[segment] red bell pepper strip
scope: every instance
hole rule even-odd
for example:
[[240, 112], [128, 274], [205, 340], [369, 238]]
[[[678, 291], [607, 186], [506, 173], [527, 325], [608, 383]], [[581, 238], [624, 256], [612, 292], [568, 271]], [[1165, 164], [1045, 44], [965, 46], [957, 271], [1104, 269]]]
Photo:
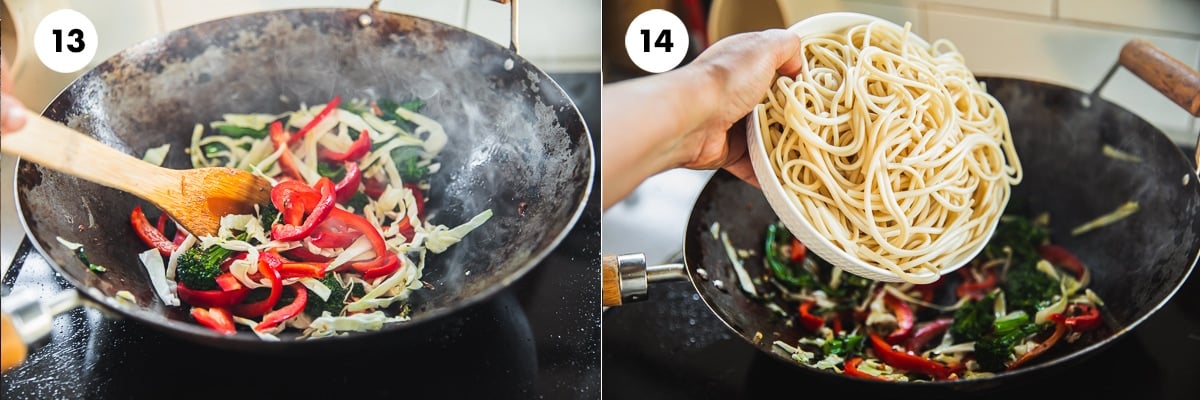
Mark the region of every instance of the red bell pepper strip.
[[291, 259], [308, 262], [327, 262], [333, 259], [332, 258], [313, 253], [304, 247], [304, 246], [285, 251], [285, 254]]
[[156, 223], [156, 228], [158, 231], [163, 233], [165, 238], [167, 214], [164, 212], [158, 216]]
[[800, 304], [798, 308], [801, 325], [806, 329], [810, 331], [817, 331], [823, 326], [825, 322], [824, 318], [811, 314], [810, 310], [815, 305], [815, 301], [809, 300]]
[[281, 279], [309, 277], [307, 278], [320, 278], [324, 275], [326, 264], [314, 262], [284, 262], [278, 269]]
[[874, 375], [858, 370], [858, 365], [863, 361], [863, 357], [854, 357], [844, 362], [844, 374], [850, 376], [860, 378], [876, 380], [882, 380], [887, 381], [888, 379]]
[[302, 138], [326, 117], [331, 111], [337, 107], [340, 102], [340, 96], [334, 96], [323, 108], [320, 112], [295, 134], [290, 138], [289, 143], [294, 143]]
[[346, 152], [336, 152], [323, 147], [318, 150], [318, 156], [323, 159], [337, 162], [356, 161], [360, 159], [364, 156], [369, 153], [371, 145], [370, 137], [367, 131], [363, 130], [358, 137], [350, 146]]
[[181, 245], [183, 241], [187, 239], [187, 234], [183, 230], [179, 229], [175, 233], [172, 243], [177, 247]]
[[896, 318], [897, 326], [895, 330], [888, 334], [887, 339], [889, 343], [897, 343], [907, 338], [914, 324], [915, 320], [913, 312], [910, 306], [904, 301], [890, 294], [885, 294], [884, 299], [885, 305], [892, 310]]
[[349, 229], [341, 219], [330, 217], [317, 227], [317, 229], [311, 234], [312, 244], [322, 249], [343, 248], [350, 245], [358, 238], [362, 236], [362, 233]]
[[190, 305], [197, 307], [231, 307], [241, 302], [249, 294], [249, 289], [243, 287], [237, 290], [227, 291], [218, 289], [216, 290], [196, 290], [188, 288], [181, 283], [177, 283], [177, 293], [180, 299]]
[[1048, 244], [1039, 247], [1038, 251], [1040, 256], [1047, 261], [1054, 265], [1065, 269], [1073, 273], [1077, 279], [1082, 279], [1087, 267], [1075, 256], [1069, 251], [1062, 247]]
[[212, 307], [207, 309], [200, 307], [193, 307], [191, 310], [191, 316], [200, 324], [220, 333], [227, 335], [231, 335], [236, 333], [232, 317], [227, 309], [220, 307]]
[[1068, 313], [1072, 316], [1066, 317], [1065, 324], [1076, 332], [1081, 332], [1093, 329], [1097, 327], [1101, 324], [1100, 314], [1098, 309], [1088, 304], [1074, 303], [1068, 306]]
[[244, 286], [230, 273], [226, 272], [217, 276], [215, 280], [219, 287], [224, 291], [232, 291], [242, 289]]
[[286, 224], [295, 225], [302, 224], [305, 212], [315, 207], [321, 200], [320, 192], [302, 182], [295, 180], [287, 180], [279, 183], [272, 188], [271, 197], [272, 203], [281, 214], [281, 221]]
[[797, 239], [793, 236], [792, 241], [790, 248], [790, 262], [801, 262], [804, 260], [806, 253], [806, 247]]
[[[972, 282], [963, 282], [955, 290], [958, 298], [969, 296], [976, 300], [983, 298], [990, 291], [997, 285], [997, 274], [994, 269], [986, 272], [986, 276], [982, 281]], [[968, 272], [965, 276], [971, 276]]]
[[1065, 321], [1065, 317], [1059, 313], [1055, 313], [1048, 316], [1048, 318], [1055, 323], [1055, 329], [1051, 336], [1018, 358], [1006, 368], [1011, 371], [1031, 360], [1044, 353], [1061, 339], [1065, 335], [1068, 328]]
[[417, 213], [418, 219], [425, 221], [425, 206], [424, 195], [418, 184], [414, 183], [405, 183], [403, 186], [411, 190], [414, 197], [417, 209]]
[[941, 318], [922, 325], [914, 331], [905, 344], [905, 348], [914, 352], [920, 352], [929, 341], [943, 336], [953, 322], [953, 318]]
[[254, 327], [255, 331], [261, 332], [274, 327], [285, 321], [295, 316], [305, 308], [307, 300], [307, 290], [301, 285], [292, 284], [291, 286], [295, 294], [295, 298], [292, 303], [277, 310], [272, 311], [264, 316], [263, 321], [258, 324]]
[[233, 310], [234, 314], [245, 317], [255, 317], [263, 315], [270, 311], [275, 305], [282, 293], [282, 281], [277, 268], [282, 265], [282, 260], [273, 253], [269, 252], [262, 252], [259, 256], [259, 262], [258, 266], [260, 274], [267, 277], [271, 285], [271, 291], [267, 298], [257, 302], [238, 305]]
[[293, 136], [287, 133], [284, 129], [280, 121], [274, 121], [269, 126], [269, 136], [276, 150], [283, 148], [284, 150], [278, 160], [281, 168], [286, 175], [296, 179], [302, 179], [295, 159], [288, 148]]
[[351, 199], [360, 186], [362, 174], [356, 162], [351, 161], [345, 163], [346, 175], [335, 186], [336, 198], [338, 202], [345, 202]]
[[904, 352], [894, 350], [886, 341], [875, 333], [871, 333], [869, 338], [875, 354], [881, 361], [895, 368], [924, 374], [940, 380], [948, 379], [954, 373], [957, 368], [953, 366], [949, 366], [933, 360]]
[[[272, 239], [284, 241], [297, 240], [307, 236], [323, 221], [327, 218], [331, 210], [335, 209], [336, 196], [334, 192], [333, 183], [327, 178], [322, 177], [316, 184], [316, 189], [320, 191], [321, 198], [302, 223], [298, 225], [289, 223], [277, 224], [273, 225], [271, 231]], [[275, 206], [281, 210], [290, 207], [295, 207], [295, 204], [285, 204], [283, 208], [279, 203]], [[275, 197], [273, 192], [272, 198], [274, 202]], [[292, 203], [285, 200], [284, 203]]]
[[363, 271], [363, 279], [369, 281], [382, 276], [387, 276], [398, 270], [401, 265], [398, 256], [389, 252], [386, 256], [387, 260], [381, 266]]
[[364, 181], [364, 193], [369, 197], [373, 199], [378, 199], [386, 189], [388, 182], [382, 180], [377, 178], [369, 178]]
[[348, 228], [359, 232], [367, 237], [375, 254], [375, 258], [371, 260], [353, 263], [351, 265], [355, 270], [364, 273], [367, 271], [385, 266], [390, 260], [387, 256], [388, 252], [386, 243], [374, 226], [369, 223], [365, 218], [349, 212], [335, 208], [331, 211], [330, 218], [338, 220]]
[[169, 256], [177, 247], [172, 241], [167, 239], [161, 231], [152, 226], [144, 214], [140, 205], [134, 207], [131, 213], [130, 220], [133, 228], [141, 240], [149, 246], [157, 248], [160, 253], [165, 256]]

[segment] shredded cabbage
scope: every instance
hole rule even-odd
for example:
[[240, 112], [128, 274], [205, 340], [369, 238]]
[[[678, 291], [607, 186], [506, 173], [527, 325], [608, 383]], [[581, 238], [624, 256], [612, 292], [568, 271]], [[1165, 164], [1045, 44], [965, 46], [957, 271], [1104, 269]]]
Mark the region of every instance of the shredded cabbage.
[[173, 282], [169, 282], [166, 276], [166, 269], [164, 265], [162, 257], [157, 248], [153, 248], [138, 254], [139, 258], [149, 274], [151, 284], [155, 292], [166, 306], [176, 306], [180, 305], [180, 301], [174, 291], [174, 287]]
[[63, 237], [56, 236], [56, 240], [72, 251], [74, 251], [84, 246], [79, 243], [72, 242], [62, 238]]
[[448, 247], [457, 243], [467, 234], [491, 218], [493, 214], [491, 209], [487, 209], [474, 217], [467, 222], [452, 229], [446, 230], [445, 225], [439, 225], [432, 230], [425, 239], [425, 248], [435, 253], [443, 253]]
[[357, 332], [378, 330], [386, 323], [409, 321], [407, 316], [388, 317], [381, 310], [369, 313], [362, 313], [345, 316], [333, 316], [327, 312], [312, 321], [305, 333], [308, 337], [316, 338], [336, 335], [340, 333], [353, 331]]
[[170, 142], [161, 146], [147, 149], [142, 159], [146, 162], [159, 166], [161, 166], [169, 152], [170, 148]]

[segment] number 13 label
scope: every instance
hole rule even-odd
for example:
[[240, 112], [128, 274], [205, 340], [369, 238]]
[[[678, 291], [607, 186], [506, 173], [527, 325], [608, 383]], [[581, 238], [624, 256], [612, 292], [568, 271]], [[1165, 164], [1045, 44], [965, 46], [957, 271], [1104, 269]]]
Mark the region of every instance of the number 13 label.
[[36, 54], [43, 64], [52, 70], [62, 73], [72, 73], [80, 70], [90, 64], [95, 55], [98, 44], [98, 37], [93, 23], [83, 14], [69, 9], [61, 9], [48, 14], [38, 25], [34, 33], [34, 45]]
[[671, 70], [680, 64], [688, 51], [689, 43], [688, 32], [682, 21], [673, 13], [658, 8], [641, 13], [630, 24], [625, 35], [625, 43], [627, 52], [634, 64], [643, 70], [653, 73], [658, 73]]

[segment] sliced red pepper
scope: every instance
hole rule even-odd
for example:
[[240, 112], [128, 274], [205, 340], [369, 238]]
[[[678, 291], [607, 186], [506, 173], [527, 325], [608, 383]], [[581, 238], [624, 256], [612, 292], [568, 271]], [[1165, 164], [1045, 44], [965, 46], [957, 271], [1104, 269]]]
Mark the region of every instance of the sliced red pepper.
[[1047, 244], [1038, 248], [1039, 255], [1044, 259], [1054, 265], [1065, 269], [1073, 273], [1077, 279], [1082, 279], [1087, 268], [1078, 258], [1065, 248], [1055, 245]]
[[157, 248], [160, 253], [165, 256], [169, 256], [174, 252], [177, 247], [172, 241], [167, 239], [161, 231], [152, 226], [144, 214], [140, 205], [134, 207], [131, 213], [130, 220], [133, 228], [141, 240], [149, 246]]
[[231, 307], [241, 302], [249, 294], [249, 289], [243, 287], [237, 290], [227, 291], [219, 289], [213, 290], [196, 290], [188, 288], [181, 283], [177, 283], [177, 294], [182, 301], [193, 306], [202, 307]]
[[1051, 336], [1018, 358], [1006, 368], [1011, 371], [1044, 353], [1061, 339], [1065, 335], [1068, 328], [1065, 321], [1065, 317], [1059, 313], [1055, 313], [1048, 316], [1048, 318], [1055, 323], [1055, 329]]
[[811, 314], [811, 308], [815, 305], [815, 301], [809, 300], [800, 304], [798, 308], [801, 325], [806, 329], [810, 331], [817, 331], [823, 326], [825, 322], [824, 318]]
[[341, 219], [330, 217], [320, 224], [316, 230], [311, 234], [312, 244], [322, 249], [343, 248], [350, 245], [363, 234], [355, 230], [349, 229]]
[[364, 279], [369, 281], [382, 276], [387, 276], [398, 270], [401, 264], [397, 255], [391, 253], [387, 253], [386, 258], [387, 260], [381, 266], [361, 271]]
[[294, 284], [290, 286], [293, 290], [295, 294], [295, 299], [289, 304], [277, 310], [272, 311], [264, 316], [263, 321], [256, 325], [254, 330], [261, 332], [274, 327], [285, 321], [289, 320], [305, 308], [307, 301], [307, 291], [302, 285]]
[[229, 311], [225, 308], [219, 307], [204, 308], [200, 307], [193, 307], [191, 310], [191, 315], [198, 323], [222, 334], [231, 335], [236, 333], [236, 329]]
[[350, 266], [361, 273], [385, 266], [391, 260], [389, 260], [386, 242], [370, 222], [360, 216], [340, 209], [334, 208], [330, 214], [330, 218], [338, 220], [348, 228], [358, 231], [367, 237], [372, 246], [375, 256], [372, 260], [353, 263]]
[[282, 281], [279, 273], [277, 269], [282, 265], [282, 260], [271, 252], [262, 252], [259, 256], [259, 261], [258, 266], [260, 274], [267, 277], [271, 285], [271, 291], [267, 298], [257, 302], [239, 305], [234, 308], [233, 312], [237, 315], [245, 317], [255, 317], [263, 315], [273, 309], [282, 293]]
[[166, 228], [167, 215], [164, 211], [164, 213], [160, 213], [159, 217], [157, 219], [156, 224], [156, 228], [158, 231], [163, 233], [165, 238]]
[[285, 224], [296, 225], [302, 224], [305, 212], [315, 207], [321, 200], [320, 192], [300, 181], [294, 180], [281, 181], [272, 188], [271, 197], [272, 203], [281, 214], [280, 220]]
[[806, 253], [806, 247], [797, 239], [793, 236], [792, 241], [790, 248], [790, 261], [795, 262], [801, 262], [804, 260]]
[[[997, 274], [994, 269], [986, 271], [986, 277], [981, 281], [969, 282], [971, 281], [965, 281], [956, 288], [956, 294], [958, 298], [969, 296], [977, 301], [982, 298], [997, 285]], [[963, 276], [971, 276], [968, 272]]]
[[940, 380], [948, 379], [953, 374], [957, 368], [953, 366], [949, 366], [933, 360], [904, 352], [894, 350], [883, 338], [874, 333], [870, 333], [870, 339], [872, 347], [877, 357], [883, 362], [893, 367], [907, 371], [924, 374]]
[[297, 163], [291, 152], [287, 149], [292, 141], [292, 136], [285, 131], [280, 121], [274, 121], [269, 126], [269, 136], [276, 150], [283, 148], [284, 150], [278, 160], [282, 170], [286, 175], [299, 180], [301, 176], [297, 167]]
[[226, 272], [217, 276], [215, 280], [219, 287], [224, 291], [233, 291], [241, 289], [244, 287], [238, 279], [230, 273]]
[[185, 239], [186, 241], [187, 235], [182, 229], [177, 229], [177, 230], [173, 239], [172, 242], [176, 247], [180, 246]]
[[835, 334], [838, 333], [843, 332], [843, 321], [842, 323], [843, 315], [840, 313], [835, 314], [832, 320], [832, 329]]
[[368, 178], [363, 182], [364, 186], [364, 193], [369, 197], [373, 199], [378, 199], [386, 189], [388, 182], [377, 178]]
[[417, 213], [418, 219], [425, 221], [425, 207], [424, 194], [417, 183], [405, 183], [403, 186], [411, 190], [414, 197], [417, 209]]
[[351, 199], [358, 190], [361, 182], [361, 172], [356, 162], [351, 161], [345, 163], [346, 175], [335, 186], [336, 197], [338, 202], [345, 202]]
[[281, 279], [310, 277], [311, 278], [320, 278], [324, 275], [326, 264], [315, 262], [284, 262], [278, 269]]
[[858, 370], [858, 365], [863, 361], [863, 357], [854, 357], [844, 362], [844, 374], [850, 376], [860, 378], [878, 380], [888, 380], [888, 379], [874, 375]]
[[[298, 240], [309, 235], [329, 214], [331, 210], [336, 209], [335, 204], [336, 197], [333, 183], [327, 178], [323, 177], [315, 184], [321, 195], [320, 201], [310, 211], [302, 224], [297, 225], [289, 223], [277, 224], [273, 225], [271, 231], [271, 237], [276, 240], [287, 241]], [[294, 201], [285, 200], [283, 205], [276, 204], [277, 208], [281, 210], [298, 206]], [[276, 197], [273, 190], [272, 200]]]
[[914, 331], [905, 344], [905, 348], [914, 352], [920, 352], [927, 343], [932, 340], [943, 336], [953, 322], [953, 318], [941, 318], [922, 325]]
[[887, 339], [889, 343], [898, 343], [907, 338], [914, 324], [915, 320], [913, 312], [910, 306], [904, 301], [894, 296], [889, 293], [884, 295], [884, 302], [887, 307], [892, 310], [896, 318], [897, 326], [895, 330], [888, 334]]
[[367, 131], [363, 130], [358, 137], [350, 146], [346, 152], [336, 152], [323, 147], [318, 150], [318, 156], [323, 159], [337, 162], [356, 161], [360, 159], [364, 156], [369, 153], [371, 145], [370, 137]]
[[1099, 310], [1091, 305], [1079, 303], [1073, 303], [1068, 306], [1068, 312], [1070, 316], [1065, 319], [1065, 324], [1076, 332], [1081, 332], [1090, 330], [1100, 326], [1101, 320]]
[[306, 248], [302, 246], [286, 251], [285, 254], [291, 259], [308, 262], [329, 262], [332, 258], [313, 253]]
[[340, 96], [334, 96], [323, 108], [320, 112], [303, 127], [290, 138], [289, 143], [294, 143], [298, 141], [308, 133], [336, 108], [340, 102]]

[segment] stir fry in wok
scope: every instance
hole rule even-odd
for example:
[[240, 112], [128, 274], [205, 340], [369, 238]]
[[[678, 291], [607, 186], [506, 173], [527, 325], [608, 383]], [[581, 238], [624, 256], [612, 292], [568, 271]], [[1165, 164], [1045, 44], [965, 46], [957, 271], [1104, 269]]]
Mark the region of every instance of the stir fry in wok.
[[301, 337], [321, 337], [352, 331], [377, 330], [386, 323], [408, 320], [408, 295], [423, 286], [421, 279], [427, 253], [441, 253], [491, 217], [491, 210], [485, 210], [456, 228], [431, 223], [424, 206], [429, 187], [428, 175], [438, 172], [436, 157], [448, 140], [439, 123], [419, 113], [422, 101], [399, 103], [390, 100], [343, 102], [336, 96], [326, 104], [279, 114], [225, 114], [224, 120], [196, 126], [188, 153], [194, 167], [227, 166], [251, 171], [272, 181], [271, 202], [260, 206], [256, 215], [224, 215], [218, 235], [194, 237], [161, 214], [153, 225], [140, 207], [133, 208], [130, 224], [151, 249], [141, 254], [160, 298], [167, 304], [185, 307], [199, 324], [225, 334], [236, 333], [238, 323], [268, 341], [289, 327], [302, 331]]

